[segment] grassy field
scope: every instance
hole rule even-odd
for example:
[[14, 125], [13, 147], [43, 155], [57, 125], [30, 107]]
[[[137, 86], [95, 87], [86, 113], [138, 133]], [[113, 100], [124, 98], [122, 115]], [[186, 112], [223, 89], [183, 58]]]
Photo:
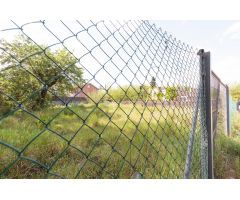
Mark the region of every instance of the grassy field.
[[[31, 115], [22, 111], [17, 111], [13, 115], [0, 120], [0, 173], [2, 178], [117, 178], [130, 178], [135, 176], [135, 172], [142, 173], [144, 178], [183, 178], [187, 147], [191, 121], [189, 117], [192, 112], [191, 108], [170, 108], [164, 109], [160, 106], [154, 107], [145, 107], [138, 105], [128, 104], [128, 105], [109, 103], [99, 103], [97, 108], [94, 104], [88, 104], [72, 105], [67, 108], [58, 106], [45, 109], [41, 111], [35, 112]], [[195, 156], [193, 162], [193, 170], [198, 171], [199, 163], [197, 156]], [[192, 177], [199, 177], [198, 172]]]

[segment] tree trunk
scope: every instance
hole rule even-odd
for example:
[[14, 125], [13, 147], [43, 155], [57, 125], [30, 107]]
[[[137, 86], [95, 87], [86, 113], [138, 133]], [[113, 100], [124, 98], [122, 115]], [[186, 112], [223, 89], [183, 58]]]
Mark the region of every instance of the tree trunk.
[[35, 103], [32, 107], [33, 110], [36, 110], [40, 108], [43, 108], [45, 101], [48, 90], [49, 89], [45, 88], [43, 89], [42, 89], [38, 97], [37, 98]]
[[48, 90], [50, 88], [57, 83], [58, 80], [60, 80], [60, 77], [59, 76], [55, 76], [55, 78], [50, 82], [52, 83], [48, 83], [48, 85], [42, 89], [38, 98], [36, 101], [36, 103], [37, 104], [33, 105], [32, 109], [43, 108], [45, 103]]
[[44, 88], [41, 92], [40, 94], [39, 105], [39, 106], [43, 107], [41, 106], [44, 106], [45, 101], [48, 90], [49, 89]]

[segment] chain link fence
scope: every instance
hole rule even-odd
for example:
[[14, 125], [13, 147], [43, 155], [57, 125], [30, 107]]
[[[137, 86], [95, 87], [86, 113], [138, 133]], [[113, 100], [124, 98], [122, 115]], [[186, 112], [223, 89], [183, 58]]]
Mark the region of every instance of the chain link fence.
[[217, 75], [213, 72], [211, 72], [212, 80], [211, 88], [212, 104], [212, 115], [213, 131], [214, 137], [218, 132], [223, 134], [230, 135], [230, 127], [229, 102], [229, 97], [230, 99], [228, 86], [223, 83]]
[[[214, 165], [214, 174], [216, 178], [231, 178], [235, 176], [227, 174], [232, 170], [229, 163], [233, 162], [234, 163], [231, 159], [235, 160], [234, 155], [231, 154], [229, 149], [234, 149], [235, 147], [234, 139], [239, 129], [236, 125], [237, 124], [237, 106], [236, 108], [237, 103], [235, 102], [230, 94], [228, 86], [224, 84], [218, 76], [213, 72], [211, 72], [212, 81], [211, 84], [212, 109], [213, 136], [213, 143]], [[227, 136], [231, 136], [231, 139], [228, 139]]]
[[0, 178], [204, 178], [208, 177], [207, 129], [206, 106], [203, 70], [199, 56], [198, 50], [176, 39], [160, 29], [154, 24], [148, 21], [38, 21], [26, 23], [12, 21], [0, 33], [0, 167]]

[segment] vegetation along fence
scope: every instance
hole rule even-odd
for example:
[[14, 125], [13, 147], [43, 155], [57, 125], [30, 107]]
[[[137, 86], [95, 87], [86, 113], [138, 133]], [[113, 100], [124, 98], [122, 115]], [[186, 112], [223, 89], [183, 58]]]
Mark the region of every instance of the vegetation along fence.
[[198, 50], [176, 39], [160, 29], [154, 24], [148, 21], [48, 21], [39, 21], [27, 23], [12, 21], [0, 33], [0, 176], [4, 178], [213, 178], [213, 135], [218, 119], [217, 114], [221, 106], [222, 113], [226, 113], [226, 88], [210, 70], [210, 53], [203, 50]]

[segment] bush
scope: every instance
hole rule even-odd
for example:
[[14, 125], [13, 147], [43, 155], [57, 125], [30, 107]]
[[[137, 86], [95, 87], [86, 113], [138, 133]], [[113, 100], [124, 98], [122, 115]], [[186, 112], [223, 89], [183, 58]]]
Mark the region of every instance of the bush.
[[108, 93], [109, 95], [106, 96], [105, 100], [114, 100], [118, 102], [125, 101], [129, 101], [127, 100], [134, 101], [135, 101], [139, 99], [143, 100], [147, 100], [147, 98], [150, 94], [148, 93], [148, 89], [149, 90], [147, 86], [142, 86], [141, 88], [138, 86], [122, 86], [124, 87], [119, 88], [121, 87], [110, 89]]
[[[152, 93], [153, 88], [150, 86], [144, 85], [140, 85], [142, 86], [124, 86], [120, 88], [120, 87], [110, 89], [108, 92], [108, 93], [104, 98], [104, 100], [112, 101], [113, 100], [118, 102], [125, 101], [133, 101], [140, 100], [147, 101], [156, 100], [160, 101], [163, 100], [164, 95], [159, 87], [159, 89], [158, 95], [157, 93], [156, 95], [156, 98], [153, 98]], [[171, 101], [176, 99], [178, 95], [176, 87], [172, 87], [168, 86], [170, 87], [166, 87], [166, 94], [165, 96], [166, 100]]]
[[240, 136], [240, 114], [236, 113], [238, 114], [235, 114], [234, 119], [233, 117], [232, 128], [231, 126], [232, 130], [232, 135], [235, 136]]

